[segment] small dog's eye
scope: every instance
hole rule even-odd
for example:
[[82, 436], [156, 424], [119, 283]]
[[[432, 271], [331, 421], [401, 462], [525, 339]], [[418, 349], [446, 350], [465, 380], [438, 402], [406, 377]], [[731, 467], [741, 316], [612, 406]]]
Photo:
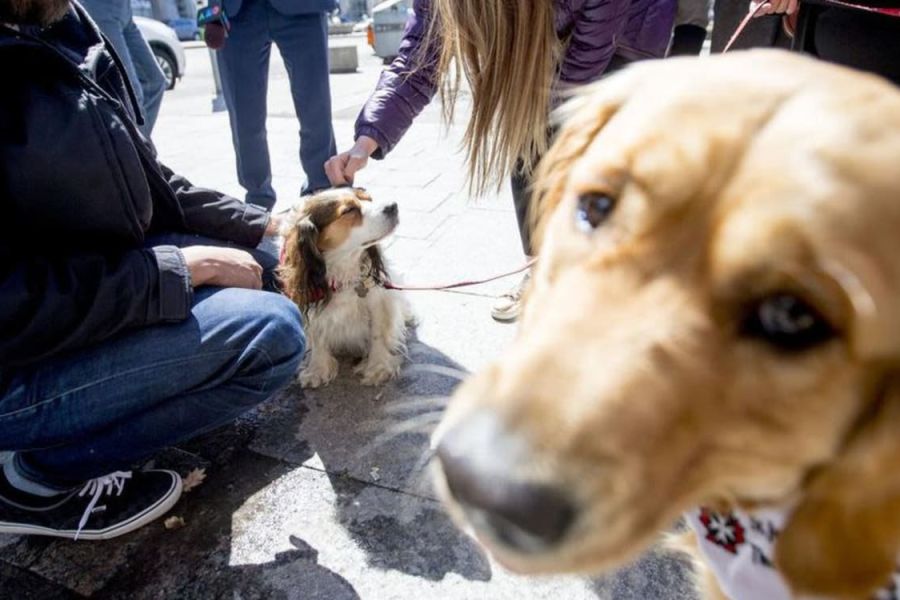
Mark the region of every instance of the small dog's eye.
[[343, 216], [349, 214], [358, 213], [360, 212], [360, 208], [356, 206], [351, 205], [346, 207], [341, 211], [341, 216]]
[[577, 200], [576, 211], [576, 224], [578, 228], [587, 233], [595, 229], [607, 219], [610, 215], [615, 206], [615, 200], [606, 194], [598, 192], [589, 192], [580, 195]]
[[797, 296], [786, 293], [780, 293], [765, 298], [754, 305], [747, 314], [742, 329], [745, 335], [761, 339], [782, 351], [803, 351], [834, 338], [835, 330], [819, 312]]

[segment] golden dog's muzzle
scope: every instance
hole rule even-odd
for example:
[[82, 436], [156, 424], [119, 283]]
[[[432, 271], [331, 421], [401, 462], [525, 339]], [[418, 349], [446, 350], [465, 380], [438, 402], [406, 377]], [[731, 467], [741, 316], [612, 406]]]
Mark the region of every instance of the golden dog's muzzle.
[[488, 537], [493, 542], [518, 553], [529, 554], [545, 552], [562, 542], [575, 519], [576, 509], [573, 503], [561, 489], [547, 485], [514, 479], [511, 474], [517, 465], [530, 462], [531, 450], [523, 437], [507, 429], [496, 415], [488, 409], [482, 409], [468, 416], [444, 434], [437, 448], [437, 456], [448, 491], [479, 535]]

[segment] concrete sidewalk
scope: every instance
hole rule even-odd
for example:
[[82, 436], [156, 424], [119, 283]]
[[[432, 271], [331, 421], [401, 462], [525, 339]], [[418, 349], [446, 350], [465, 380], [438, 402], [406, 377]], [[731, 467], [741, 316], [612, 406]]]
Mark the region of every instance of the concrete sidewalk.
[[[411, 296], [421, 322], [410, 345], [410, 359], [399, 379], [377, 389], [360, 387], [345, 364], [338, 382], [310, 394], [291, 388], [233, 426], [158, 456], [153, 463], [176, 468], [183, 474], [196, 467], [207, 468], [207, 482], [184, 497], [171, 513], [184, 519], [186, 527], [167, 531], [160, 522], [120, 539], [101, 543], [76, 543], [37, 538], [0, 537], [0, 599], [76, 597], [152, 599], [198, 598], [340, 600], [357, 598], [382, 600], [461, 599], [678, 599], [695, 597], [682, 562], [651, 552], [633, 566], [603, 579], [517, 577], [490, 562], [471, 540], [457, 532], [434, 499], [421, 465], [435, 411], [465, 372], [480, 368], [513, 341], [514, 327], [493, 323], [488, 312], [494, 296], [516, 282], [510, 279], [458, 292], [415, 292]], [[398, 200], [402, 224], [387, 254], [411, 284], [470, 279], [509, 270], [523, 262], [508, 190], [475, 203], [465, 195], [459, 144], [461, 125], [443, 134], [436, 102], [386, 161], [371, 164], [358, 181], [376, 197]], [[196, 183], [243, 196], [236, 180], [227, 114], [210, 112], [213, 86], [208, 52], [201, 48], [191, 48], [186, 78], [165, 98], [155, 137], [163, 161]], [[300, 190], [297, 126], [283, 64], [273, 52], [269, 99], [268, 131], [276, 187], [283, 205], [295, 200]], [[353, 120], [376, 81], [382, 64], [357, 35], [332, 42], [359, 45], [360, 72], [332, 77], [336, 134], [341, 149], [351, 144]], [[417, 418], [420, 429], [400, 432]]]

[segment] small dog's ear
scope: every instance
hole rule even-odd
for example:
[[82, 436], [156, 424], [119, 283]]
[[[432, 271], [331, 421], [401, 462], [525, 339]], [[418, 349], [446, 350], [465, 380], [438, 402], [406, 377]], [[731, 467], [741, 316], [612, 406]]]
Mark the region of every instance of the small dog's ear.
[[372, 275], [378, 285], [384, 283], [387, 279], [386, 267], [378, 244], [365, 249], [370, 261]]
[[298, 233], [296, 242], [298, 246], [298, 251], [304, 264], [306, 277], [305, 286], [306, 290], [314, 294], [323, 291], [327, 294], [330, 290], [328, 288], [325, 263], [321, 253], [318, 248], [319, 230], [308, 217], [298, 222], [296, 229]]
[[776, 543], [775, 562], [794, 594], [835, 598], [871, 598], [876, 590], [888, 584], [900, 551], [900, 463], [900, 377], [893, 376], [887, 385], [878, 405], [869, 418], [865, 419], [851, 436], [843, 453], [834, 461], [812, 477], [802, 498]]
[[308, 216], [298, 221], [284, 240], [284, 257], [279, 272], [285, 294], [302, 308], [324, 299], [328, 300], [331, 291], [327, 283], [326, 265], [317, 245], [320, 232]]

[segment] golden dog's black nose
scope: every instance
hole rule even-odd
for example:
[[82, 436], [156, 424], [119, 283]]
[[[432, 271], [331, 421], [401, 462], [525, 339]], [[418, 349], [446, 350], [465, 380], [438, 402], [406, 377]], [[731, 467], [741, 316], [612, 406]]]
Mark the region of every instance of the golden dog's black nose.
[[482, 411], [468, 418], [445, 434], [438, 445], [437, 454], [448, 488], [454, 499], [462, 508], [471, 524], [482, 533], [486, 533], [503, 545], [520, 552], [535, 553], [547, 550], [562, 540], [573, 521], [575, 514], [574, 506], [562, 492], [551, 486], [516, 479], [513, 474], [524, 472], [530, 458], [527, 445], [521, 438], [504, 430], [499, 420], [490, 413]]
[[385, 215], [392, 217], [398, 215], [398, 207], [397, 203], [391, 203], [383, 207], [383, 211]]

